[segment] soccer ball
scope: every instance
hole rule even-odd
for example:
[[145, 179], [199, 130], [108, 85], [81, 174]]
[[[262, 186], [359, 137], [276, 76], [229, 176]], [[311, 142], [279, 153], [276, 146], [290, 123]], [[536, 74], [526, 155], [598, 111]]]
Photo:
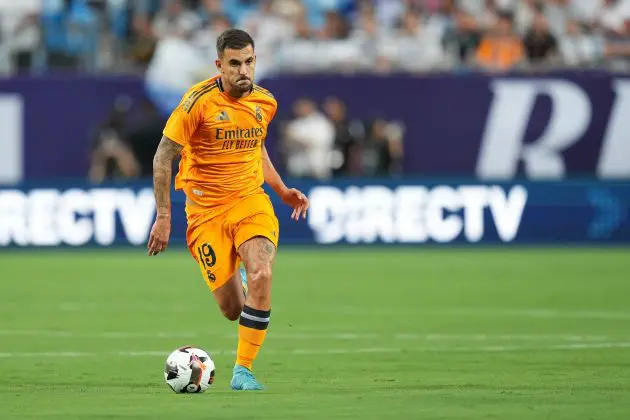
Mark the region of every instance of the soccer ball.
[[203, 393], [213, 384], [215, 375], [215, 365], [209, 354], [202, 349], [189, 346], [185, 346], [177, 349], [170, 354], [167, 359], [164, 372], [164, 377], [169, 387], [176, 393]]

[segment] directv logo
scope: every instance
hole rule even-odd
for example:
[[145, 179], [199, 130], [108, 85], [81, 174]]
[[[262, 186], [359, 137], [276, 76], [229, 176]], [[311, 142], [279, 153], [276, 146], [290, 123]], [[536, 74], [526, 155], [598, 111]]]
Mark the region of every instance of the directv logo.
[[431, 240], [440, 243], [448, 243], [462, 236], [469, 242], [480, 242], [484, 237], [486, 226], [486, 210], [502, 242], [512, 242], [518, 234], [528, 195], [527, 190], [521, 186], [514, 186], [507, 191], [498, 186], [462, 186], [455, 188], [448, 186], [438, 186], [432, 189], [420, 186], [400, 186], [394, 189], [383, 186], [349, 187], [344, 191], [336, 187], [321, 186], [313, 189], [310, 195], [311, 206], [308, 221], [318, 243], [331, 244], [345, 240], [351, 243], [372, 243], [378, 240], [388, 243], [423, 243]]
[[131, 189], [108, 189], [104, 188], [87, 190], [73, 189], [62, 191], [54, 189], [34, 189], [27, 193], [17, 190], [8, 190], [0, 191], [0, 247], [13, 244], [21, 246], [56, 246], [60, 245], [81, 246], [93, 241], [98, 245], [105, 246], [113, 244], [116, 240], [117, 225], [119, 221], [127, 242], [134, 245], [144, 244], [148, 237], [155, 212], [153, 189], [147, 188], [135, 192]]

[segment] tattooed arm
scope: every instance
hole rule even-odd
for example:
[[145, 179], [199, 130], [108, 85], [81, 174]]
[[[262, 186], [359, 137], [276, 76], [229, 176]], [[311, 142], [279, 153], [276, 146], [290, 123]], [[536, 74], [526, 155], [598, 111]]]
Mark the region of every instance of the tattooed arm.
[[306, 212], [309, 206], [309, 201], [307, 197], [298, 190], [293, 188], [289, 189], [284, 183], [271, 161], [265, 146], [263, 145], [262, 151], [263, 169], [264, 180], [284, 202], [286, 204], [293, 208], [292, 219], [298, 220], [301, 215], [304, 219], [306, 216]]
[[168, 243], [170, 232], [171, 210], [171, 199], [170, 195], [173, 160], [181, 151], [184, 147], [164, 136], [163, 136], [159, 144], [153, 160], [153, 178], [156, 207], [156, 220], [152, 228], [148, 246], [148, 251], [149, 255], [156, 255], [165, 250]]
[[178, 155], [184, 147], [179, 144], [171, 140], [164, 135], [159, 144], [153, 160], [153, 179], [157, 213], [158, 217], [170, 217], [171, 204], [170, 199], [170, 191], [172, 172], [173, 159]]

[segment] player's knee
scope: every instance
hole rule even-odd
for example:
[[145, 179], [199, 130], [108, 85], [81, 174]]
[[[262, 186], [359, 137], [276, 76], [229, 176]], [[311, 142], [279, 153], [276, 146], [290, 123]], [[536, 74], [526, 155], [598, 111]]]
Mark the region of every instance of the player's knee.
[[263, 294], [268, 290], [271, 283], [272, 275], [272, 271], [271, 264], [262, 264], [250, 273], [248, 273], [249, 281], [248, 280], [249, 288], [249, 293], [258, 295]]

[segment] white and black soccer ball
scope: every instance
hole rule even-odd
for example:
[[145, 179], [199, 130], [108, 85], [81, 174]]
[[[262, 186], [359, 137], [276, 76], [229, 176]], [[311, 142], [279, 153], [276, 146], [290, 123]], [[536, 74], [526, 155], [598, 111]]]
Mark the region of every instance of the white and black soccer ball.
[[185, 346], [174, 351], [167, 357], [164, 373], [165, 380], [169, 387], [176, 393], [203, 393], [213, 384], [215, 375], [215, 365], [209, 354], [205, 351], [199, 348]]

